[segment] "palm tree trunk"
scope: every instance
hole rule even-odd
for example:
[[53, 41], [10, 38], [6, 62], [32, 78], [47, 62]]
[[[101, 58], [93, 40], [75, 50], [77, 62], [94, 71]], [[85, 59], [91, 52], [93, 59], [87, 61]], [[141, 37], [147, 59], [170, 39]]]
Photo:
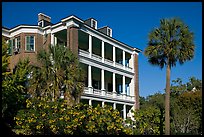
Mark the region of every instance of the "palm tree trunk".
[[170, 66], [171, 65], [167, 64], [166, 75], [166, 89], [165, 104], [165, 135], [170, 135]]

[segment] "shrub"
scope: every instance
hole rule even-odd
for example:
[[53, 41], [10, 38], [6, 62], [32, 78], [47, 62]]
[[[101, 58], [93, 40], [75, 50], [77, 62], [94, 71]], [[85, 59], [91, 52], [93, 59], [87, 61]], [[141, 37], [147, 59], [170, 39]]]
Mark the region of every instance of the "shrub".
[[122, 134], [131, 134], [131, 130], [123, 126], [123, 119], [119, 116], [119, 112], [111, 107], [106, 105], [103, 107], [98, 106], [94, 108], [86, 104], [79, 103], [78, 105], [71, 107], [67, 104], [66, 100], [61, 100], [54, 102], [49, 102], [44, 98], [35, 98], [27, 100], [27, 108], [19, 111], [17, 115], [14, 119], [16, 120], [16, 124], [15, 133], [18, 134], [34, 134], [32, 135], [41, 134], [63, 134], [74, 135], [95, 134], [104, 135], [117, 134], [115, 135]]

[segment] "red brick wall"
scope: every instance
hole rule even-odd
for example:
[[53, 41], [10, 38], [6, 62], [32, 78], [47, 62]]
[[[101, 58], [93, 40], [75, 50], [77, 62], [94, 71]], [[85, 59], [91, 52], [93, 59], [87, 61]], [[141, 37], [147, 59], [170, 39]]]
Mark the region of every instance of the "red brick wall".
[[139, 109], [139, 80], [138, 69], [139, 71], [138, 66], [138, 55], [136, 54], [134, 54], [134, 74], [135, 72], [134, 77], [134, 86], [135, 92], [134, 90], [135, 94], [135, 109]]
[[[36, 56], [40, 49], [41, 51], [43, 44], [43, 36], [41, 34], [33, 33], [21, 33], [17, 35], [14, 37], [20, 36], [21, 40], [21, 45], [20, 52], [17, 54], [13, 54], [10, 59], [9, 69], [10, 68], [12, 70], [18, 62], [19, 60], [23, 60], [27, 58], [29, 58], [31, 64], [38, 64]], [[27, 36], [31, 36], [29, 35], [34, 35], [35, 37], [35, 50], [34, 52], [26, 51], [25, 48], [25, 37]]]

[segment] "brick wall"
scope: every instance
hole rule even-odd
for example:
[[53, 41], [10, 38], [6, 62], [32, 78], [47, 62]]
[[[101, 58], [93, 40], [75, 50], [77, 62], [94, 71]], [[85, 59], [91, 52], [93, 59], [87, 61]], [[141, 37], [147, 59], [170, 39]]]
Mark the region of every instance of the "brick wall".
[[135, 94], [135, 109], [139, 109], [139, 80], [138, 69], [139, 71], [138, 66], [138, 55], [136, 54], [134, 54], [134, 86], [135, 92], [134, 90]]

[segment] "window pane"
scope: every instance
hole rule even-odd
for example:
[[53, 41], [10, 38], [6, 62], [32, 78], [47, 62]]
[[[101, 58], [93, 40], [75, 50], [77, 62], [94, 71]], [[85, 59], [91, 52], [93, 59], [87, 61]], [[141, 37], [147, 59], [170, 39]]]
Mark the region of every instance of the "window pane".
[[9, 56], [10, 55], [12, 51], [12, 42], [13, 41], [9, 40], [8, 51]]
[[30, 36], [26, 36], [26, 50], [30, 50]]
[[20, 48], [20, 37], [17, 37], [17, 48], [21, 49]]

